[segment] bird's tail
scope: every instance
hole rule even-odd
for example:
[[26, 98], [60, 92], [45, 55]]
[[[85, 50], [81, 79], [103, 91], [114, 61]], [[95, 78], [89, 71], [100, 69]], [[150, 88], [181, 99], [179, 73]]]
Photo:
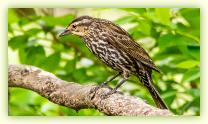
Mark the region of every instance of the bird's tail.
[[154, 101], [158, 108], [163, 109], [168, 109], [168, 108], [162, 99], [159, 93], [155, 87], [152, 80], [151, 75], [147, 72], [146, 71], [145, 76], [141, 76], [140, 74], [139, 78], [140, 80], [148, 90], [150, 93]]

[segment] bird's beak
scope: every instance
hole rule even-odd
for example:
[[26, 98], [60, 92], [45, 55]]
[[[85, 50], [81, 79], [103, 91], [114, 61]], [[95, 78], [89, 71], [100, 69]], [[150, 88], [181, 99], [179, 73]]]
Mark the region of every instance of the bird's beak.
[[66, 29], [58, 35], [60, 36], [58, 37], [61, 37], [65, 35], [70, 34], [70, 31], [67, 29]]

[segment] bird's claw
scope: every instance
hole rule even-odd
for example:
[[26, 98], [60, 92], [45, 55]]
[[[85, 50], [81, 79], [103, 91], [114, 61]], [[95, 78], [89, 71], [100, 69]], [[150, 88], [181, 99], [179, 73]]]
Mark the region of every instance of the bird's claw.
[[111, 95], [117, 92], [116, 90], [112, 90], [107, 93], [101, 95], [101, 99], [105, 99], [109, 97]]
[[96, 88], [91, 89], [90, 94], [92, 93], [96, 93], [98, 89], [108, 86], [104, 83], [101, 84], [101, 85], [94, 87]]
[[90, 90], [90, 94], [94, 93], [93, 94], [92, 100], [93, 99], [97, 91], [101, 88], [106, 87], [112, 89], [110, 91], [101, 95], [101, 99], [105, 99], [109, 97], [111, 95], [117, 92], [116, 89], [113, 89], [107, 86], [107, 84], [105, 82], [101, 84], [102, 85], [97, 86]]
[[96, 93], [96, 91], [101, 87], [97, 86], [96, 87], [91, 89], [90, 92], [90, 94], [95, 93]]

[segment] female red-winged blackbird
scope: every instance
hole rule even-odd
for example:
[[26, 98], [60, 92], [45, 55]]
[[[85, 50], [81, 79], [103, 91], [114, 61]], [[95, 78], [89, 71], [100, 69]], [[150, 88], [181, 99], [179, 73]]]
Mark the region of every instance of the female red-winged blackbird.
[[68, 34], [74, 34], [79, 36], [83, 38], [86, 45], [90, 50], [94, 54], [102, 61], [110, 67], [119, 72], [119, 73], [107, 81], [101, 84], [98, 88], [105, 86], [109, 82], [116, 78], [117, 76], [122, 75], [123, 79], [113, 90], [108, 93], [109, 95], [115, 92], [128, 78], [132, 74], [138, 77], [140, 80], [149, 91], [153, 98], [157, 106], [162, 109], [167, 109], [167, 108], [153, 84], [151, 76], [152, 70], [159, 72], [159, 69], [155, 65], [148, 54], [138, 43], [134, 42], [133, 38], [123, 29], [110, 21], [102, 19], [89, 17], [90, 16], [81, 16], [72, 21], [67, 27], [60, 35], [61, 36]]

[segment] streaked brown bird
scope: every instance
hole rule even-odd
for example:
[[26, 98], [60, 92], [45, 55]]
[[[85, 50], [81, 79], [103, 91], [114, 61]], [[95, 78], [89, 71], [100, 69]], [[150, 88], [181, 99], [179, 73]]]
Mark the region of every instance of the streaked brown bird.
[[153, 98], [158, 108], [164, 109], [168, 109], [153, 84], [152, 78], [151, 76], [152, 70], [159, 72], [159, 70], [154, 63], [146, 51], [137, 43], [133, 39], [125, 30], [110, 21], [103, 19], [95, 18], [87, 16], [82, 16], [75, 19], [66, 27], [65, 31], [59, 35], [62, 36], [69, 34], [73, 34], [82, 37], [86, 45], [90, 50], [94, 54], [103, 62], [115, 70], [119, 72], [119, 73], [105, 82], [100, 85], [97, 89], [107, 85], [110, 82], [120, 75], [122, 75], [123, 79], [115, 88], [108, 93], [108, 95], [115, 93], [118, 88], [126, 81], [127, 81], [130, 75], [136, 75], [139, 79], [148, 90]]

